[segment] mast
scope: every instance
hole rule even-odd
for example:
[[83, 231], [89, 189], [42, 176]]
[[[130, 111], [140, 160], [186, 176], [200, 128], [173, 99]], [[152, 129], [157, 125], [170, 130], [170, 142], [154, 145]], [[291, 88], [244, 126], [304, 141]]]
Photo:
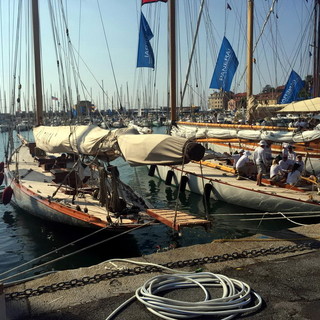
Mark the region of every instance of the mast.
[[252, 115], [250, 111], [252, 107], [252, 78], [253, 56], [253, 16], [254, 0], [248, 0], [247, 24], [247, 39], [248, 43], [247, 44], [247, 79], [246, 83], [247, 93], [247, 120], [248, 120], [250, 124], [252, 120]]
[[313, 54], [313, 90], [312, 94], [314, 98], [319, 96], [319, 72], [320, 56], [319, 52], [320, 50], [319, 45], [320, 47], [320, 39], [319, 35], [320, 21], [320, 0], [315, 0], [314, 7], [314, 33]]
[[36, 102], [36, 125], [38, 126], [43, 124], [43, 99], [42, 90], [41, 67], [40, 43], [40, 30], [39, 15], [38, 0], [32, 0], [32, 15], [33, 31], [34, 53], [35, 75]]
[[252, 95], [252, 76], [253, 56], [253, 52], [252, 54], [253, 48], [253, 12], [254, 0], [248, 0], [248, 16], [247, 37], [248, 41], [247, 54], [247, 85], [246, 83], [247, 89], [247, 101]]
[[175, 3], [176, 0], [169, 0], [169, 50], [170, 72], [170, 105], [169, 105], [171, 112], [171, 125], [175, 125], [177, 119], [176, 108], [176, 90], [177, 92], [176, 85], [176, 34]]

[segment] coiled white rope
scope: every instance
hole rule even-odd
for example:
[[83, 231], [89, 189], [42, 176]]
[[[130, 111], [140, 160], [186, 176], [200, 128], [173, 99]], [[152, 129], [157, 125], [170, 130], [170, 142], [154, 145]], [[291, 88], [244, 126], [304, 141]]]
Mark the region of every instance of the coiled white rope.
[[[110, 314], [106, 320], [109, 320], [125, 306], [136, 298], [139, 301], [145, 305], [149, 311], [161, 318], [169, 320], [194, 318], [200, 316], [208, 316], [225, 317], [220, 319], [228, 320], [233, 318], [239, 314], [256, 311], [261, 307], [262, 301], [261, 297], [255, 292], [251, 290], [250, 286], [241, 281], [229, 278], [223, 275], [206, 272], [189, 273], [170, 275], [162, 275], [156, 276], [150, 279], [141, 287], [137, 289], [134, 296], [129, 299]], [[200, 287], [205, 295], [203, 301], [192, 302], [166, 298], [157, 294], [167, 291], [183, 288], [193, 288]], [[211, 287], [221, 287], [223, 290], [221, 298], [211, 298], [210, 293], [207, 289]]]

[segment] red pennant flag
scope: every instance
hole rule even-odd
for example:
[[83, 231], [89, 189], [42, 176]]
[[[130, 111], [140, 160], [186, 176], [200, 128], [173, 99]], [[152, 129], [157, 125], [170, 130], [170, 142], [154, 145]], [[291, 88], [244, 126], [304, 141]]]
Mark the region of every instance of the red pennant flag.
[[142, 0], [142, 4], [140, 5], [143, 5], [149, 3], [161, 1], [162, 2], [167, 2], [167, 0]]

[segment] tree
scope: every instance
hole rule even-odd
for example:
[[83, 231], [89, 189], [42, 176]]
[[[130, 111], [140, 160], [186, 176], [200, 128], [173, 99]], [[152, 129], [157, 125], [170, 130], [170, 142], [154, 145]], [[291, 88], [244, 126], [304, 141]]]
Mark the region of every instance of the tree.
[[268, 93], [273, 92], [276, 90], [270, 85], [268, 84], [262, 89], [262, 93]]

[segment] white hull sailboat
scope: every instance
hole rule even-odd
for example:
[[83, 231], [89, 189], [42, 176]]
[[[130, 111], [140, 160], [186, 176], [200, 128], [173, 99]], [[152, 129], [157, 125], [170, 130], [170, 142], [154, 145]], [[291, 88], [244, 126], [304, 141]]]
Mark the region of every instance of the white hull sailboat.
[[306, 217], [320, 211], [320, 197], [317, 186], [309, 184], [307, 188], [292, 187], [294, 186], [280, 187], [271, 185], [266, 179], [263, 179], [264, 186], [257, 186], [256, 182], [249, 179], [237, 180], [237, 176], [232, 171], [231, 167], [229, 172], [218, 168], [222, 166], [217, 161], [209, 160], [206, 164], [192, 163], [182, 166], [157, 166], [154, 173], [169, 184], [177, 187], [182, 186], [187, 190], [205, 196], [207, 200], [211, 199], [223, 201], [231, 204], [265, 212], [274, 213], [282, 212], [299, 213]]
[[[207, 200], [210, 198], [256, 210], [275, 213], [280, 212], [301, 213], [300, 216], [308, 216], [312, 213], [319, 212], [320, 206], [320, 198], [317, 183], [312, 183], [303, 188], [285, 185], [281, 187], [272, 185], [268, 180], [263, 180], [264, 186], [258, 186], [256, 182], [248, 179], [238, 180], [231, 167], [222, 171], [223, 164], [210, 160], [202, 163], [194, 162], [185, 165], [169, 166], [161, 166], [151, 167], [149, 173], [157, 175], [168, 184], [193, 192], [204, 195]], [[172, 128], [172, 134], [199, 141], [212, 146], [222, 153], [226, 151], [230, 153], [240, 149], [254, 150], [258, 141], [262, 139], [275, 142], [278, 148], [274, 150], [275, 154], [281, 153], [281, 142], [294, 142], [303, 149], [308, 157], [317, 155], [317, 147], [314, 152], [312, 143], [317, 145], [319, 141], [319, 132], [315, 131], [311, 132], [294, 133], [287, 130], [281, 132], [275, 128], [257, 128], [253, 131], [251, 126], [224, 125], [212, 125], [204, 123], [181, 123], [176, 120], [176, 96], [175, 43], [171, 40], [170, 47], [170, 58], [174, 60], [170, 64], [171, 93], [170, 102]], [[170, 2], [170, 22], [174, 25], [175, 10], [174, 1]], [[251, 15], [253, 14], [253, 0], [248, 0]], [[248, 59], [248, 69], [252, 69], [252, 54]], [[246, 94], [252, 95], [252, 82]], [[252, 26], [248, 25], [248, 34], [252, 34]], [[241, 136], [245, 133], [252, 136]], [[262, 129], [270, 129], [263, 132]], [[235, 136], [230, 133], [234, 132]]]
[[[320, 151], [319, 147], [320, 139], [320, 130], [299, 130], [296, 128], [256, 125], [250, 125], [255, 121], [255, 117], [258, 112], [252, 101], [254, 101], [252, 91], [253, 85], [252, 80], [253, 76], [252, 73], [254, 57], [253, 56], [253, 22], [254, 0], [248, 0], [247, 13], [247, 33], [248, 37], [247, 44], [247, 81], [246, 85], [247, 89], [247, 119], [250, 123], [246, 125], [238, 124], [226, 124], [202, 122], [177, 122], [177, 126], [173, 128], [172, 133], [173, 135], [197, 140], [204, 143], [213, 151], [219, 153], [233, 153], [242, 149], [253, 152], [261, 139], [270, 142], [273, 158], [282, 153], [282, 143], [288, 143], [294, 145], [296, 153], [302, 155], [305, 162], [306, 170], [311, 174], [316, 175], [320, 173]], [[282, 108], [278, 112], [285, 114], [287, 113], [300, 115], [304, 114], [317, 113], [320, 111], [319, 85], [318, 83], [319, 65], [317, 57], [319, 57], [320, 53], [318, 46], [314, 46], [313, 59], [314, 74], [313, 95], [315, 98], [306, 100], [294, 101], [288, 104], [282, 104]], [[297, 79], [288, 86], [287, 94], [290, 95], [293, 91], [297, 90], [296, 95], [299, 93], [300, 89], [294, 89]], [[310, 12], [319, 15], [318, 10], [319, 4], [316, 0], [314, 3], [315, 8]], [[314, 29], [314, 43], [318, 43], [319, 33]], [[273, 1], [269, 11], [269, 15], [274, 12], [274, 8], [275, 2]], [[224, 90], [224, 88], [213, 86], [213, 88]], [[318, 16], [313, 20], [317, 21], [320, 17]], [[222, 85], [223, 81], [217, 83]]]
[[[204, 153], [203, 147], [199, 144], [191, 143], [186, 139], [173, 137], [168, 135], [158, 135], [156, 139], [152, 135], [142, 136], [134, 129], [105, 130], [93, 125], [79, 126], [74, 125], [54, 127], [45, 126], [45, 116], [43, 112], [39, 27], [38, 0], [32, 0], [36, 98], [36, 125], [33, 129], [33, 134], [35, 141], [28, 141], [20, 136], [21, 145], [14, 149], [12, 143], [8, 143], [5, 162], [1, 163], [0, 174], [1, 182], [5, 184], [2, 199], [4, 204], [11, 203], [28, 213], [46, 220], [73, 226], [92, 228], [103, 228], [110, 231], [117, 232], [146, 225], [155, 222], [154, 214], [150, 205], [120, 180], [118, 169], [110, 163], [121, 155], [130, 165], [171, 164], [177, 164], [187, 162], [193, 159], [200, 160]], [[8, 136], [13, 141], [11, 132]]]

